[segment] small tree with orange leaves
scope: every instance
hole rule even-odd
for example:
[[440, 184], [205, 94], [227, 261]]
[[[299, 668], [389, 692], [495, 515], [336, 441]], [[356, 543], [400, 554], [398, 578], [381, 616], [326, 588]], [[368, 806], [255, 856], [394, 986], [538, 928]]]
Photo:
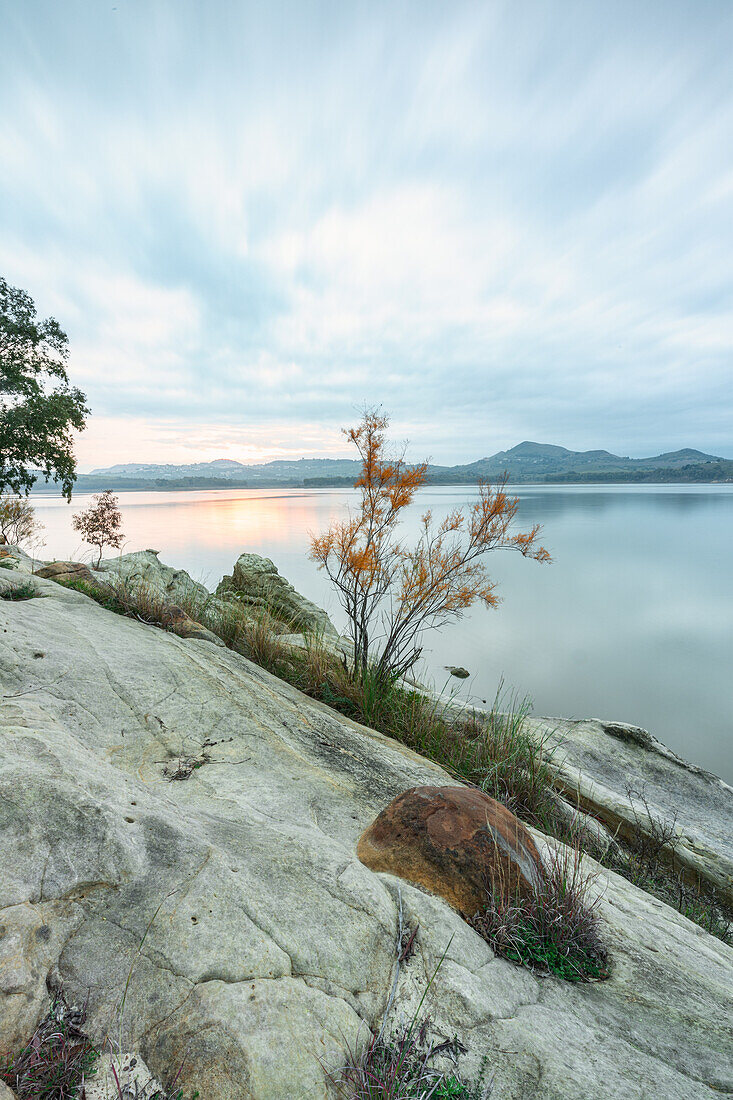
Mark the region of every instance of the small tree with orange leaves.
[[311, 557], [324, 569], [335, 587], [348, 619], [350, 635], [354, 645], [354, 672], [361, 678], [370, 667], [385, 681], [406, 673], [419, 658], [422, 631], [461, 616], [477, 599], [492, 608], [499, 602], [482, 560], [488, 551], [509, 548], [543, 563], [552, 560], [545, 548], [537, 544], [539, 525], [526, 532], [514, 533], [512, 526], [520, 500], [505, 493], [506, 478], [493, 486], [481, 482], [478, 499], [466, 510], [455, 509], [438, 525], [429, 511], [422, 516], [420, 536], [410, 550], [396, 536], [401, 515], [425, 481], [428, 463], [408, 465], [403, 454], [388, 456], [385, 435], [390, 419], [375, 409], [367, 409], [359, 425], [344, 432], [357, 448], [364, 466], [355, 487], [361, 490], [360, 509], [345, 522], [334, 522], [325, 534], [311, 538]]

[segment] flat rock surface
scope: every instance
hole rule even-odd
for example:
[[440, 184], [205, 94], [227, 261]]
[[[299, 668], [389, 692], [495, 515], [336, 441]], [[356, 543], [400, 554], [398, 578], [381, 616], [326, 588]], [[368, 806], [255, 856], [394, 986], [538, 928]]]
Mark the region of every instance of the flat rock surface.
[[[322, 1068], [340, 1065], [345, 1045], [357, 1045], [380, 1022], [393, 986], [400, 909], [404, 926], [417, 929], [414, 956], [399, 968], [392, 1019], [409, 1018], [447, 949], [424, 1006], [440, 1035], [457, 1035], [468, 1049], [461, 1070], [470, 1078], [485, 1056], [495, 1084], [491, 1100], [707, 1100], [733, 1090], [733, 1040], [730, 1033], [733, 951], [615, 874], [603, 874], [601, 907], [614, 970], [609, 981], [577, 987], [500, 960], [443, 900], [388, 874], [371, 872], [356, 857], [357, 839], [381, 809], [408, 787], [451, 784], [445, 773], [409, 750], [320, 706], [232, 652], [114, 615], [80, 594], [34, 577], [40, 598], [0, 604], [0, 1036], [10, 1050], [25, 1042], [48, 1007], [47, 983], [62, 983], [71, 1002], [89, 1001], [88, 1028], [94, 1041], [118, 1034], [164, 1084], [200, 1093], [201, 1100], [315, 1100], [334, 1095]], [[165, 778], [171, 763], [199, 754], [206, 741], [208, 761], [179, 783]]]
[[718, 777], [680, 758], [644, 729], [630, 725], [592, 720], [573, 721], [555, 718], [528, 719], [528, 726], [554, 750], [552, 765], [566, 791], [571, 794], [579, 793], [581, 804], [613, 829], [619, 827], [622, 834], [649, 830], [649, 815], [644, 804], [645, 798], [652, 820], [673, 831], [676, 860], [708, 880], [733, 904], [733, 789]]

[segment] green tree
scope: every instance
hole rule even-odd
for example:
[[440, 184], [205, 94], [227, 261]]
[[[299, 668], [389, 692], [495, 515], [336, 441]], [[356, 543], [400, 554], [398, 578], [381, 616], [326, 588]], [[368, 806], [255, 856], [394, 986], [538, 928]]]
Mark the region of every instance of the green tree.
[[64, 496], [69, 500], [76, 475], [72, 430], [82, 430], [89, 412], [84, 393], [70, 385], [66, 369], [69, 353], [68, 338], [55, 319], [38, 320], [34, 302], [24, 290], [11, 286], [0, 276], [0, 490], [10, 489], [15, 493], [28, 493], [40, 473], [61, 483]]

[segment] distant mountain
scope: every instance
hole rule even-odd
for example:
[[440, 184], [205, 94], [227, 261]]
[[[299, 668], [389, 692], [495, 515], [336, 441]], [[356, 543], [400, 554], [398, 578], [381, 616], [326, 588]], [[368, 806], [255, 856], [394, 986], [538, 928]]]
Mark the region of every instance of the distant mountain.
[[453, 467], [452, 472], [482, 477], [496, 477], [506, 471], [511, 479], [531, 480], [576, 473], [585, 477], [593, 473], [631, 473], [643, 470], [663, 470], [681, 469], [688, 465], [724, 461], [715, 456], [688, 448], [648, 458], [636, 459], [616, 455], [604, 450], [593, 450], [582, 452], [575, 452], [562, 447], [525, 441], [510, 449], [467, 465]]
[[185, 478], [210, 478], [225, 479], [239, 483], [245, 482], [249, 485], [263, 485], [280, 482], [293, 483], [302, 483], [305, 479], [321, 477], [356, 477], [360, 466], [359, 461], [343, 459], [310, 459], [303, 458], [296, 460], [277, 460], [264, 464], [246, 465], [234, 460], [219, 459], [208, 462], [176, 465], [168, 464], [163, 465], [138, 463], [119, 464], [107, 468], [95, 469], [87, 477], [92, 478], [133, 479], [137, 481], [179, 481]]
[[217, 459], [212, 461], [181, 465], [165, 465], [138, 463], [119, 464], [106, 468], [93, 470], [89, 476], [96, 476], [100, 475], [141, 479], [175, 479], [187, 476], [203, 476], [233, 478], [244, 477], [245, 465], [235, 460]]
[[[569, 483], [624, 481], [733, 481], [733, 461], [688, 448], [640, 459], [616, 455], [604, 450], [574, 451], [555, 445], [525, 441], [512, 448], [467, 464], [452, 466], [429, 466], [428, 481], [437, 484], [474, 483], [480, 479], [495, 479], [506, 473], [512, 482]], [[296, 460], [279, 460], [256, 465], [225, 459], [181, 465], [135, 463], [121, 464], [95, 470], [78, 478], [77, 491], [105, 488], [168, 488], [326, 486], [353, 484], [360, 469], [360, 462], [348, 459], [318, 459], [303, 458]]]

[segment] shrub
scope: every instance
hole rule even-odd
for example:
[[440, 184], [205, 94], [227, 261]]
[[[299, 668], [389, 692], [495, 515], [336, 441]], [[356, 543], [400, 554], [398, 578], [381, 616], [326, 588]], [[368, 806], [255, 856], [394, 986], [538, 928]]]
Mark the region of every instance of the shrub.
[[533, 892], [507, 892], [499, 882], [488, 896], [485, 909], [474, 915], [469, 922], [499, 955], [516, 963], [546, 969], [567, 981], [585, 981], [609, 977], [608, 956], [601, 939], [598, 909], [600, 895], [595, 890], [596, 876], [583, 870], [580, 839], [571, 846], [557, 845], [551, 849], [543, 878]]
[[118, 499], [110, 489], [94, 496], [94, 502], [85, 510], [72, 516], [72, 527], [81, 534], [83, 540], [97, 549], [98, 553], [96, 567], [100, 564], [104, 547], [120, 548], [125, 540], [121, 529], [122, 517], [118, 505]]
[[34, 541], [44, 526], [36, 519], [34, 509], [30, 501], [26, 498], [7, 492], [0, 496], [0, 543], [19, 546]]
[[536, 542], [540, 527], [514, 534], [512, 526], [520, 500], [505, 493], [506, 479], [495, 485], [479, 484], [479, 496], [466, 513], [457, 508], [436, 526], [429, 511], [422, 516], [420, 537], [411, 549], [406, 548], [396, 535], [403, 512], [425, 481], [427, 462], [408, 466], [403, 455], [387, 456], [385, 435], [389, 419], [375, 410], [365, 410], [360, 425], [345, 432], [362, 459], [362, 471], [355, 485], [361, 493], [359, 510], [345, 522], [335, 522], [323, 535], [311, 538], [311, 556], [331, 579], [347, 618], [354, 647], [354, 673], [358, 679], [370, 670], [384, 680], [404, 674], [415, 665], [421, 651], [420, 638], [425, 629], [441, 625], [461, 615], [478, 599], [491, 608], [499, 602], [481, 559], [495, 549], [512, 549], [544, 563], [550, 561], [549, 553]]

